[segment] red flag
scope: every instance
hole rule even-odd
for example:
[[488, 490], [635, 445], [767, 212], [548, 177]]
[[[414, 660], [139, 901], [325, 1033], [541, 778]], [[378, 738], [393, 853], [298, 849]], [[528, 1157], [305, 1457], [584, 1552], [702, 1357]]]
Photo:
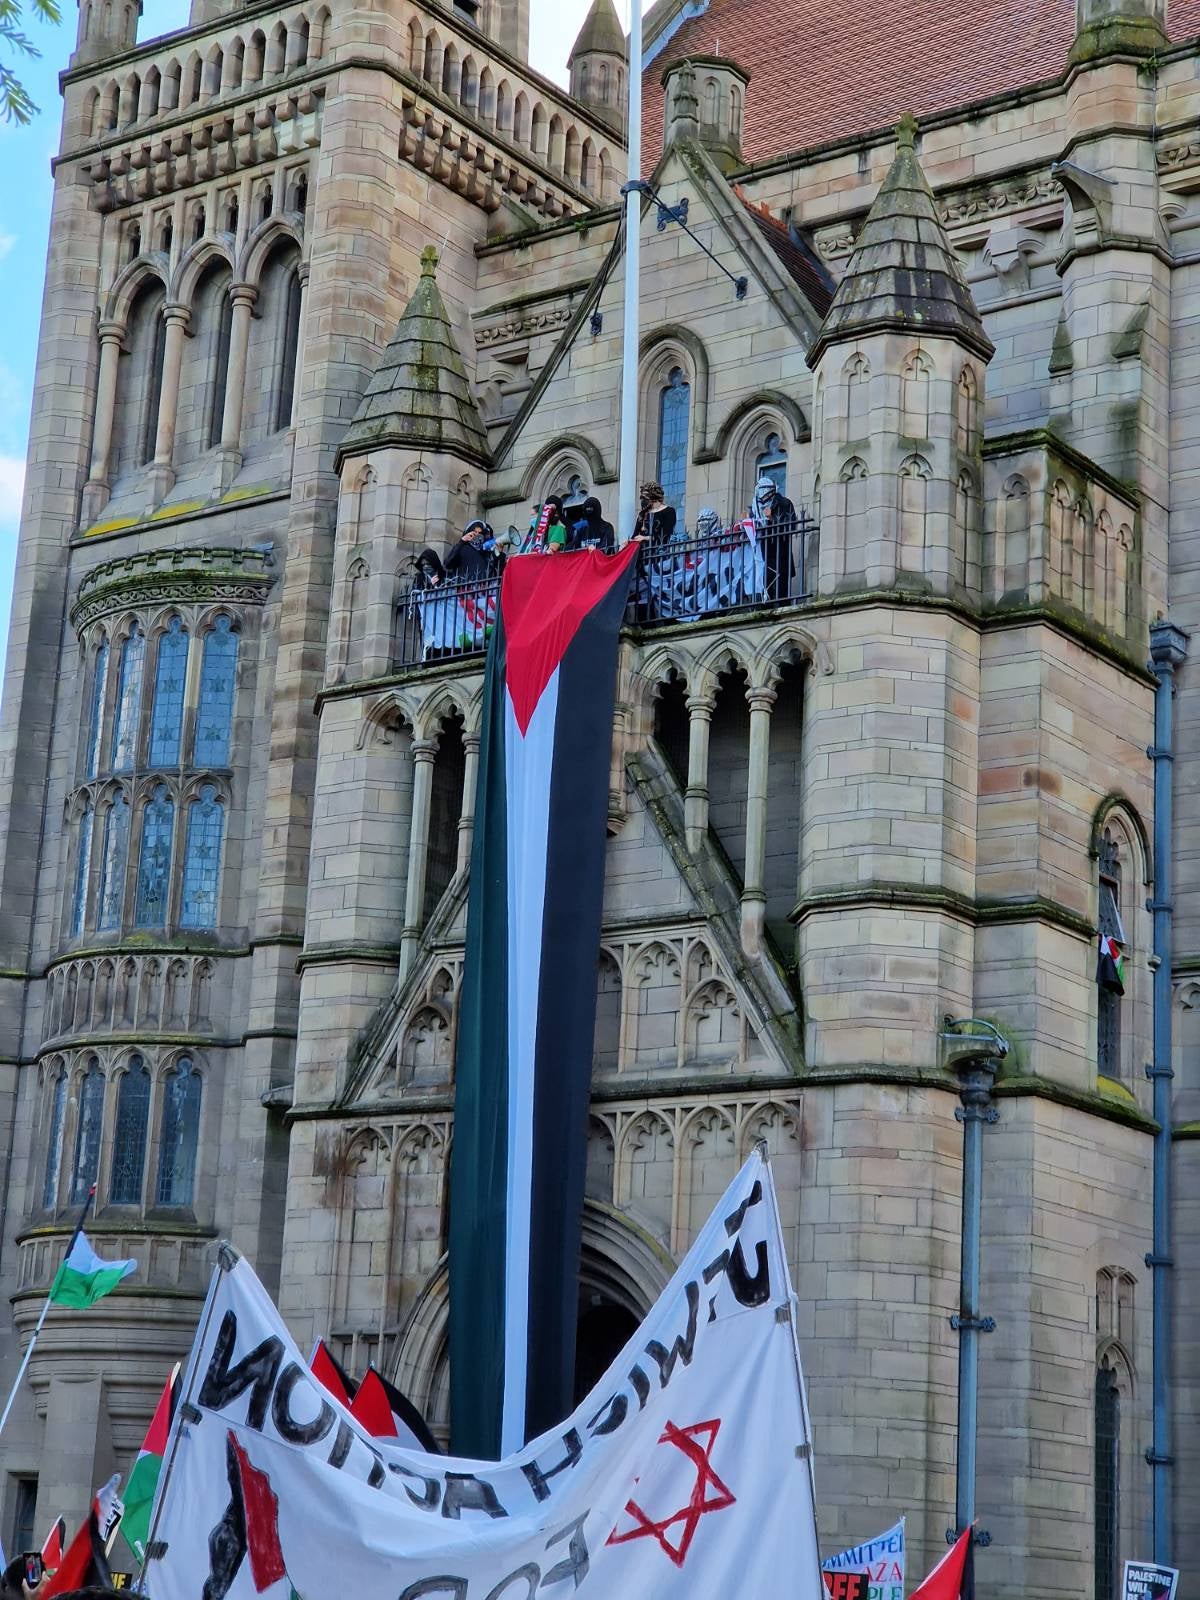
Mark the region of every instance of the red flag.
[[973, 1529], [968, 1528], [959, 1537], [955, 1544], [941, 1559], [911, 1596], [909, 1600], [964, 1600], [968, 1593], [968, 1581], [973, 1533]]
[[115, 1477], [95, 1495], [87, 1517], [66, 1550], [56, 1571], [39, 1592], [39, 1600], [52, 1600], [53, 1596], [88, 1587], [111, 1588], [111, 1575], [107, 1560], [101, 1526], [101, 1518], [110, 1530], [120, 1509], [115, 1492], [119, 1478]]
[[61, 1564], [64, 1552], [66, 1535], [66, 1521], [61, 1515], [54, 1523], [41, 1549], [43, 1567], [49, 1573], [55, 1572]]
[[379, 1376], [372, 1366], [367, 1372], [360, 1384], [350, 1409], [352, 1414], [374, 1438], [393, 1438], [397, 1436], [397, 1428], [390, 1402]]
[[310, 1361], [310, 1369], [319, 1382], [348, 1410], [356, 1392], [355, 1384], [331, 1353], [323, 1340], [317, 1340]]
[[231, 1430], [227, 1434], [229, 1444], [236, 1457], [241, 1483], [247, 1545], [252, 1577], [256, 1591], [260, 1593], [287, 1574], [279, 1539], [278, 1524], [278, 1498], [272, 1489], [267, 1474], [254, 1467]]

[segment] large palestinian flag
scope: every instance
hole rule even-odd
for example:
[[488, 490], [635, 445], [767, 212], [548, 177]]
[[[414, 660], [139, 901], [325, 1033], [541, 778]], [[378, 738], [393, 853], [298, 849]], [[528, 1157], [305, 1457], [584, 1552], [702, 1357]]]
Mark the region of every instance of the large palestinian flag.
[[603, 884], [618, 635], [638, 546], [630, 544], [614, 557], [596, 551], [514, 557], [505, 569], [487, 665], [457, 1058], [450, 1206], [450, 1341], [452, 1449], [456, 1455], [496, 1459], [562, 1419], [572, 1409], [577, 1284]]

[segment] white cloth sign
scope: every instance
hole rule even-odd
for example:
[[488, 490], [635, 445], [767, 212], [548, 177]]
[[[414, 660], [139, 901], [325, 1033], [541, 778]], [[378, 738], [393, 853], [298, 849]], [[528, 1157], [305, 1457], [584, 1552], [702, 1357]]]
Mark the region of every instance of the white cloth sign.
[[744, 1166], [645, 1322], [595, 1390], [564, 1424], [497, 1464], [422, 1454], [370, 1436], [316, 1383], [264, 1290], [244, 1260], [214, 1276], [168, 1444], [143, 1586], [153, 1600], [246, 1600], [269, 1592], [271, 1600], [322, 1600], [339, 1593], [361, 1600], [516, 1600], [655, 1596], [655, 1600], [752, 1595], [758, 1600], [823, 1600], [815, 1527], [810, 1435], [794, 1328], [794, 1306], [769, 1168], [757, 1153]]
[[877, 1536], [825, 1560], [822, 1565], [825, 1571], [848, 1571], [865, 1573], [869, 1579], [868, 1600], [905, 1600], [905, 1521], [903, 1517], [891, 1528]]
[[751, 522], [745, 522], [731, 529], [719, 539], [698, 546], [681, 543], [664, 545], [650, 560], [646, 574], [650, 600], [658, 617], [684, 618], [698, 616], [763, 599], [766, 591], [765, 562]]
[[482, 649], [495, 620], [497, 597], [496, 591], [483, 590], [481, 585], [472, 585], [465, 594], [451, 584], [424, 591], [414, 596], [420, 618], [424, 651], [462, 651]]
[[1178, 1570], [1152, 1563], [1127, 1561], [1124, 1565], [1123, 1586], [1123, 1600], [1175, 1600], [1179, 1574]]

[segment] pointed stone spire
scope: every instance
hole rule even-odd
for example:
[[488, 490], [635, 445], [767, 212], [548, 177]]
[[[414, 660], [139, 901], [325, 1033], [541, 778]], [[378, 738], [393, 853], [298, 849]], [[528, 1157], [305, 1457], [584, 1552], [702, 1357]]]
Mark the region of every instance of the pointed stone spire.
[[896, 155], [863, 226], [818, 337], [806, 358], [814, 368], [826, 346], [884, 328], [954, 338], [989, 361], [994, 351], [972, 297], [958, 257], [945, 232], [914, 147], [916, 122], [907, 115], [898, 126]]
[[586, 54], [608, 55], [624, 59], [627, 54], [626, 38], [612, 0], [592, 0], [591, 7], [573, 46], [568, 61], [568, 66], [578, 56]]
[[429, 245], [422, 251], [420, 280], [371, 379], [341, 447], [341, 456], [387, 445], [443, 451], [487, 465], [490, 460], [486, 435], [454, 337], [447, 310], [436, 284], [437, 252]]

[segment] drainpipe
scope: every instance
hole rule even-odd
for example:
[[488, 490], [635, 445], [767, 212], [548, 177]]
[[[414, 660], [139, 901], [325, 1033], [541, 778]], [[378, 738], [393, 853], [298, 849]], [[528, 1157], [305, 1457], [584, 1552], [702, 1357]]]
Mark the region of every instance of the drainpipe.
[[[953, 1070], [958, 1080], [961, 1105], [954, 1113], [963, 1126], [963, 1168], [961, 1222], [960, 1307], [949, 1323], [959, 1336], [955, 1527], [946, 1531], [949, 1544], [975, 1522], [978, 1392], [979, 1334], [995, 1331], [994, 1318], [980, 1316], [982, 1179], [982, 1138], [984, 1125], [999, 1120], [991, 1098], [998, 1066], [1008, 1052], [1008, 1045], [991, 1024], [971, 1018], [953, 1020], [946, 1017], [941, 1040], [944, 1064]], [[978, 1529], [972, 1542], [990, 1544], [990, 1534]]]
[[1153, 1062], [1145, 1069], [1153, 1085], [1153, 1115], [1158, 1125], [1153, 1150], [1153, 1244], [1145, 1260], [1152, 1273], [1153, 1330], [1152, 1375], [1152, 1445], [1145, 1456], [1152, 1469], [1152, 1504], [1153, 1560], [1169, 1566], [1173, 1547], [1171, 1484], [1172, 1453], [1171, 1370], [1172, 1255], [1171, 1214], [1172, 1108], [1172, 813], [1174, 673], [1186, 657], [1188, 634], [1162, 619], [1150, 626], [1151, 667], [1157, 679], [1153, 744], [1146, 753], [1154, 762], [1154, 892], [1148, 906], [1153, 915]]

